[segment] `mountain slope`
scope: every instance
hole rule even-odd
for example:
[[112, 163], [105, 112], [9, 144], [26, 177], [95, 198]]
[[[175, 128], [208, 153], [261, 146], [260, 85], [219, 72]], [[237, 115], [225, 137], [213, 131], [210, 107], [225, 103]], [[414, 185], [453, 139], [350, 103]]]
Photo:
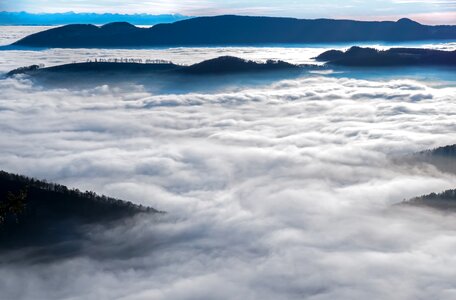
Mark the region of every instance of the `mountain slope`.
[[227, 74], [234, 73], [257, 72], [264, 72], [288, 70], [288, 71], [301, 69], [298, 65], [294, 65], [283, 61], [277, 61], [269, 60], [265, 63], [261, 63], [230, 56], [224, 56], [208, 60], [180, 69], [181, 73], [194, 74]]
[[452, 189], [439, 193], [433, 193], [413, 198], [407, 201], [402, 202], [401, 205], [408, 205], [422, 207], [427, 207], [443, 211], [450, 212], [456, 212], [456, 189]]
[[157, 213], [155, 209], [138, 205], [109, 197], [101, 196], [89, 191], [83, 192], [76, 189], [69, 189], [65, 186], [38, 180], [23, 176], [0, 171], [0, 250], [11, 249], [17, 249], [25, 247], [40, 246], [50, 249], [55, 245], [71, 241], [73, 242], [84, 240], [89, 233], [91, 226], [112, 226], [120, 221], [128, 219], [140, 214]]
[[372, 22], [343, 20], [321, 19], [312, 20], [288, 18], [239, 16], [226, 15], [213, 17], [199, 17], [168, 24], [159, 24], [150, 28], [140, 28], [125, 24], [121, 26], [68, 25], [33, 34], [22, 39], [13, 44], [17, 46], [82, 48], [83, 47], [135, 47], [168, 46], [214, 45], [297, 43], [323, 43], [369, 41], [405, 41], [451, 39], [456, 39], [456, 26], [426, 26], [407, 19], [402, 19], [396, 22]]
[[454, 145], [450, 145], [420, 152], [413, 155], [412, 161], [417, 162], [423, 163], [430, 164], [434, 166], [441, 171], [456, 174], [456, 144]]

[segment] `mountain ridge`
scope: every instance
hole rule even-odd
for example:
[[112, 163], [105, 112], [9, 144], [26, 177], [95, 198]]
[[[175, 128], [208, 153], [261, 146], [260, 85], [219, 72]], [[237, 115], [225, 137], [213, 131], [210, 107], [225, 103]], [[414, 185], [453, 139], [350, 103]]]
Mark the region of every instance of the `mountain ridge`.
[[211, 17], [197, 17], [166, 24], [162, 23], [148, 28], [141, 28], [131, 25], [124, 24], [115, 28], [106, 25], [99, 27], [92, 25], [68, 25], [32, 34], [12, 44], [16, 46], [39, 47], [50, 48], [54, 47], [67, 48], [94, 48], [184, 46], [211, 45], [215, 46], [232, 45], [248, 45], [292, 43], [331, 43], [377, 41], [391, 42], [433, 40], [449, 40], [456, 39], [456, 26], [448, 25], [439, 25], [435, 26], [423, 25], [408, 19], [402, 19], [396, 22], [390, 21], [363, 21], [324, 19], [302, 19], [278, 17], [263, 17], [249, 16], [224, 15]]
[[372, 48], [366, 48], [354, 46], [345, 51], [335, 50], [330, 50], [326, 51], [315, 58], [318, 61], [331, 65], [351, 67], [378, 67], [401, 66], [422, 66], [426, 65], [449, 66], [456, 66], [456, 51], [447, 51], [432, 49], [410, 48], [392, 48], [385, 50], [379, 50]]
[[56, 73], [60, 74], [67, 73], [85, 73], [89, 72], [101, 74], [106, 73], [124, 73], [149, 74], [156, 73], [172, 75], [218, 75], [248, 73], [261, 72], [288, 71], [300, 71], [302, 66], [292, 64], [282, 61], [269, 60], [265, 62], [257, 62], [236, 57], [230, 56], [221, 56], [216, 58], [210, 59], [190, 65], [177, 65], [170, 62], [150, 63], [116, 62], [91, 62], [73, 63], [41, 68], [37, 65], [33, 65], [16, 69], [9, 72], [6, 76], [13, 76], [19, 74], [38, 75], [43, 74]]
[[434, 192], [429, 194], [418, 196], [402, 202], [397, 205], [404, 206], [409, 206], [431, 208], [439, 211], [455, 213], [456, 211], [456, 189], [450, 189], [442, 192], [436, 193]]
[[63, 243], [86, 240], [92, 226], [105, 226], [110, 227], [119, 224], [140, 214], [150, 214], [163, 213], [153, 208], [144, 206], [87, 191], [83, 192], [78, 189], [70, 189], [65, 186], [25, 176], [10, 173], [0, 170], [0, 252], [34, 246], [42, 246], [48, 249]]

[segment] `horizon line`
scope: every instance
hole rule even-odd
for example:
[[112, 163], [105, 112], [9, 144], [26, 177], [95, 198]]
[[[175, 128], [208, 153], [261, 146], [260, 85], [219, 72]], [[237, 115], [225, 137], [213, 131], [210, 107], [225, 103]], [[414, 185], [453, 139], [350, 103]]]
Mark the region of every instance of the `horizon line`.
[[189, 15], [178, 13], [164, 13], [160, 14], [142, 13], [99, 12], [88, 11], [74, 12], [76, 11], [52, 12], [39, 12], [17, 11], [13, 11], [1, 10], [0, 13], [4, 13], [36, 15], [62, 15], [69, 14], [82, 15], [86, 14], [99, 15], [140, 16], [148, 16], [152, 17], [165, 16], [176, 16], [185, 17], [189, 19], [193, 18], [204, 17], [233, 16], [256, 17], [285, 18], [304, 20], [317, 20], [321, 19], [340, 20], [346, 20], [364, 22], [396, 22], [402, 19], [407, 19], [423, 25], [440, 26], [456, 26], [456, 21], [444, 23], [438, 23], [432, 22], [429, 18], [429, 16], [445, 15], [449, 12], [439, 13], [432, 13], [405, 15], [401, 16], [397, 15], [370, 16], [366, 17], [354, 16], [324, 16], [315, 18], [311, 18], [291, 16], [262, 15], [235, 13], [218, 14], [196, 15]]

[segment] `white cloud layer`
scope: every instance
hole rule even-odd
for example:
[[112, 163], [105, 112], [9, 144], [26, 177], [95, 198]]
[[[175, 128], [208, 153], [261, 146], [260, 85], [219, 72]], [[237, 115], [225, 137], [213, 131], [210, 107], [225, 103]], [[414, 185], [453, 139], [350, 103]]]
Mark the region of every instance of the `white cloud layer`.
[[108, 248], [113, 253], [102, 257], [80, 256], [43, 265], [5, 264], [0, 266], [0, 290], [6, 299], [353, 299], [455, 299], [454, 279], [456, 274], [456, 221], [454, 217], [418, 210], [388, 210], [391, 204], [416, 195], [454, 187], [454, 175], [440, 173], [432, 168], [408, 168], [391, 164], [389, 157], [456, 142], [454, 87], [434, 87], [424, 82], [409, 80], [372, 81], [314, 76], [277, 82], [273, 84], [207, 93], [153, 94], [141, 86], [118, 87], [106, 85], [84, 90], [46, 89], [32, 84], [26, 79], [0, 80], [0, 168], [107, 194], [168, 211], [160, 220], [140, 219], [130, 226], [92, 232], [93, 242], [84, 245], [86, 252], [97, 253]]

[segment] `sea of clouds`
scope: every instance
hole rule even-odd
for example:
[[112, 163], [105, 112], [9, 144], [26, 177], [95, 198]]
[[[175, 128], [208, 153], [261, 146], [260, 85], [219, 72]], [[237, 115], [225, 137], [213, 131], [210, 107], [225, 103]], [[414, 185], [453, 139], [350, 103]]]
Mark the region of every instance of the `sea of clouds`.
[[[456, 88], [453, 81], [445, 82], [425, 74], [411, 80], [397, 75], [369, 80], [315, 75], [244, 85], [240, 79], [234, 88], [221, 83], [192, 81], [190, 89], [155, 89], [157, 82], [97, 84], [80, 88], [74, 85], [44, 86], [26, 77], [0, 79], [0, 169], [48, 180], [151, 206], [168, 213], [158, 216], [143, 216], [111, 228], [91, 227], [88, 241], [80, 241], [80, 251], [73, 256], [42, 261], [24, 259], [8, 262], [2, 257], [0, 267], [0, 299], [17, 299], [319, 299], [456, 299], [456, 220], [454, 216], [418, 209], [393, 207], [397, 203], [414, 196], [455, 187], [455, 176], [425, 165], [400, 164], [400, 158], [425, 149], [456, 143]], [[100, 57], [160, 58], [186, 64], [225, 54], [260, 60], [271, 58], [304, 64], [324, 48], [247, 47], [243, 48], [153, 49], [144, 50], [55, 49], [36, 51], [0, 51], [0, 73], [32, 63], [51, 65]], [[4, 44], [37, 29], [14, 27], [11, 34], [0, 35], [0, 41]], [[452, 48], [454, 44], [449, 43], [432, 47]]]
[[427, 82], [403, 79], [377, 80], [326, 77], [314, 75], [234, 89], [215, 88], [211, 92], [153, 93], [144, 85], [100, 85], [84, 89], [43, 87], [24, 77], [0, 79], [0, 169], [45, 179], [152, 206], [168, 213], [157, 217], [141, 217], [108, 230], [92, 229], [89, 241], [82, 243], [82, 253], [72, 257], [39, 263], [25, 261], [0, 264], [0, 290], [4, 299], [344, 299], [454, 299], [456, 295], [454, 280], [456, 273], [456, 219], [451, 215], [417, 209], [392, 208], [393, 204], [414, 196], [455, 187], [455, 175], [441, 173], [431, 166], [394, 164], [391, 159], [433, 147], [456, 143], [456, 87], [450, 85], [436, 86]]

